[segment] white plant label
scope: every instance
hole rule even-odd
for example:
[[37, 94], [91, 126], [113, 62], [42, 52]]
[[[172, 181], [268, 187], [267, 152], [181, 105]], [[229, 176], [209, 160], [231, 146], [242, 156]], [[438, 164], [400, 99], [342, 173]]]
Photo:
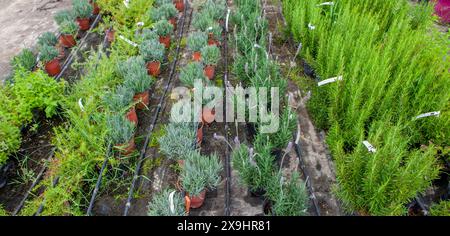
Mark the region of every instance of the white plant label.
[[129, 4], [130, 0], [124, 0], [123, 2], [126, 8], [129, 8]]
[[311, 30], [313, 30], [317, 27], [315, 26], [310, 23], [308, 23], [308, 28]]
[[175, 214], [175, 209], [174, 202], [173, 198], [174, 200], [174, 195], [176, 191], [174, 191], [170, 193], [169, 196], [169, 204], [171, 205], [169, 205], [171, 213], [174, 214]]
[[134, 47], [136, 47], [139, 45], [135, 43], [121, 35], [119, 35], [119, 38], [123, 40]]
[[431, 112], [422, 114], [415, 117], [415, 119], [420, 119], [422, 118], [434, 116], [439, 117], [441, 112], [442, 111], [434, 111], [436, 112]]
[[81, 97], [78, 101], [78, 104], [82, 112], [86, 111], [84, 109], [84, 107], [82, 103], [82, 99]]
[[137, 25], [139, 27], [143, 27], [144, 26], [144, 22], [138, 22]]
[[323, 2], [325, 3], [318, 4], [317, 7], [324, 6], [333, 6], [334, 4], [334, 2]]
[[376, 148], [374, 148], [374, 146], [367, 141], [363, 141], [364, 146], [365, 145], [369, 152], [374, 153], [376, 152]]
[[343, 76], [340, 76], [336, 77], [324, 80], [319, 82], [318, 85], [319, 86], [321, 86], [331, 83], [338, 81], [342, 81], [343, 80]]
[[226, 19], [226, 31], [229, 32], [229, 16], [231, 11], [232, 10], [228, 9]]

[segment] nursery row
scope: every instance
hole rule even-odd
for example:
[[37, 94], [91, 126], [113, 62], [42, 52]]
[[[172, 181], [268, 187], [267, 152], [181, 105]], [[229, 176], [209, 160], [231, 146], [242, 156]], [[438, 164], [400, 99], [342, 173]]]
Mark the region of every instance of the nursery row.
[[[324, 4], [318, 0], [307, 1], [299, 0], [283, 0], [283, 11], [294, 38], [303, 45], [300, 55], [313, 67], [315, 71], [305, 71], [315, 78], [319, 85], [312, 88], [312, 96], [307, 107], [313, 116], [317, 127], [328, 131], [327, 141], [336, 164], [338, 184], [337, 193], [347, 210], [372, 215], [402, 215], [406, 213], [406, 205], [420, 192], [426, 190], [437, 177], [442, 166], [442, 158], [449, 158], [448, 151], [450, 130], [449, 103], [449, 81], [448, 38], [433, 27], [432, 4], [413, 6], [406, 1], [361, 0], [355, 1], [342, 0]], [[419, 115], [432, 112], [431, 115]]]

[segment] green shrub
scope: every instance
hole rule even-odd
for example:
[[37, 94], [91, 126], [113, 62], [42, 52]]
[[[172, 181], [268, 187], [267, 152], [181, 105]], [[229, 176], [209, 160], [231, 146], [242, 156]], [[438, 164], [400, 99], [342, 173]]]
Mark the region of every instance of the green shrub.
[[204, 65], [217, 65], [221, 55], [220, 50], [217, 46], [213, 45], [209, 45], [201, 49], [201, 55], [202, 55], [201, 59]]
[[214, 34], [213, 35], [215, 40], [221, 40], [222, 36], [222, 27], [216, 22], [212, 22], [206, 30], [206, 32]]
[[202, 48], [206, 46], [208, 41], [208, 37], [206, 33], [199, 31], [197, 31], [190, 34], [187, 40], [187, 44], [190, 50], [194, 52], [200, 52]]
[[143, 41], [139, 47], [140, 51], [140, 53], [147, 62], [150, 62], [154, 61], [163, 62], [165, 53], [165, 46], [158, 41], [156, 40], [145, 40], [147, 41]]
[[20, 147], [21, 141], [21, 134], [19, 128], [13, 125], [5, 120], [0, 120], [0, 166], [1, 166], [6, 163], [7, 160], [10, 155], [16, 152], [17, 152]]
[[67, 21], [63, 21], [59, 26], [59, 29], [61, 33], [61, 34], [74, 35], [78, 30], [78, 26], [74, 21], [70, 21], [66, 20]]
[[207, 14], [213, 19], [217, 21], [220, 20], [224, 19], [226, 12], [226, 2], [224, 1], [216, 1], [208, 0], [202, 9], [201, 14]]
[[187, 65], [183, 68], [182, 69], [180, 73], [179, 78], [183, 85], [188, 87], [193, 88], [196, 80], [200, 80], [205, 84], [209, 83], [208, 79], [206, 78], [204, 74], [203, 67], [200, 62], [192, 62]]
[[73, 0], [72, 3], [72, 7], [74, 15], [79, 18], [88, 18], [91, 16], [93, 9], [92, 5], [87, 1], [89, 0]]
[[121, 114], [112, 114], [107, 117], [108, 132], [108, 136], [112, 143], [116, 145], [121, 144], [125, 144], [129, 142], [133, 136], [135, 131], [135, 125]]
[[[175, 190], [171, 189], [165, 189], [160, 192], [155, 194], [150, 204], [149, 202], [147, 215], [150, 216], [186, 216], [184, 200], [180, 193]], [[171, 193], [173, 193], [173, 202], [171, 202], [170, 197]]]
[[157, 8], [153, 8], [149, 9], [148, 15], [149, 15], [152, 20], [152, 21], [157, 22], [161, 20], [169, 20], [172, 18], [176, 17], [178, 13], [178, 11], [175, 7], [173, 3], [166, 3]]
[[143, 29], [143, 31], [141, 35], [142, 41], [157, 41], [159, 40], [159, 36], [158, 35], [154, 30], [150, 29], [146, 28], [148, 29]]
[[103, 98], [105, 106], [107, 109], [113, 112], [116, 112], [123, 113], [127, 108], [128, 110], [133, 100], [134, 92], [130, 89], [124, 86], [119, 86], [115, 92], [107, 92]]
[[182, 184], [184, 190], [191, 196], [196, 196], [206, 188], [214, 189], [219, 184], [220, 180], [220, 173], [223, 168], [221, 163], [219, 159], [216, 155], [208, 156], [210, 157], [202, 156], [199, 152], [195, 151], [193, 152], [189, 152], [185, 161], [184, 167], [181, 174]]
[[160, 36], [170, 36], [174, 31], [174, 26], [171, 24], [166, 20], [160, 20], [154, 24], [154, 29], [156, 33]]
[[40, 47], [40, 61], [42, 61], [44, 63], [50, 62], [52, 60], [56, 58], [59, 54], [58, 50], [53, 46], [46, 45], [42, 45], [44, 46]]
[[36, 63], [36, 58], [30, 49], [24, 49], [16, 56], [14, 56], [11, 62], [12, 63], [10, 63], [14, 70], [19, 70], [17, 69], [22, 68], [28, 71], [32, 70]]
[[175, 160], [182, 160], [186, 159], [187, 154], [193, 151], [196, 137], [195, 131], [193, 125], [186, 123], [176, 123], [172, 122], [165, 126], [166, 134], [159, 139], [160, 148], [160, 152], [165, 155], [169, 158]]
[[430, 209], [430, 215], [433, 216], [450, 216], [450, 202], [449, 200], [445, 201], [443, 200], [436, 204], [432, 205]]
[[193, 17], [192, 22], [192, 26], [193, 24], [194, 28], [200, 31], [206, 32], [208, 28], [214, 24], [214, 20], [212, 19], [210, 15], [206, 14], [197, 14]]
[[145, 62], [143, 58], [139, 56], [140, 57], [131, 57], [126, 61], [119, 64], [119, 72], [125, 80], [124, 85], [136, 93], [141, 93], [149, 89], [152, 85], [154, 81], [153, 77], [149, 76], [147, 70], [145, 66]]
[[273, 134], [263, 134], [263, 136], [269, 136], [271, 141], [271, 142], [275, 148], [282, 149], [286, 147], [289, 142], [293, 139], [293, 133], [297, 128], [297, 115], [293, 112], [291, 108], [287, 106], [287, 107], [284, 108], [280, 118], [279, 128], [277, 132]]
[[173, 3], [173, 0], [155, 0], [155, 5], [157, 6], [161, 6], [165, 4]]
[[45, 45], [54, 46], [58, 43], [58, 40], [54, 33], [50, 32], [45, 32], [40, 35], [38, 39], [37, 44], [41, 47]]
[[75, 19], [74, 13], [72, 11], [68, 10], [63, 10], [59, 11], [55, 14], [54, 19], [57, 24], [58, 25], [60, 26], [63, 22], [68, 21], [74, 21]]

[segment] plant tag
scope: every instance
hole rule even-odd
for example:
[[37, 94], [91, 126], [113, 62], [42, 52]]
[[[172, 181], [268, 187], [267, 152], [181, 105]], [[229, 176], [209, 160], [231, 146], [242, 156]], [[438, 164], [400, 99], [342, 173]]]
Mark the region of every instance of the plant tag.
[[123, 2], [126, 8], [129, 8], [129, 4], [130, 0], [124, 0]]
[[213, 27], [209, 27], [208, 29], [207, 27], [207, 31], [212, 31], [213, 29]]
[[422, 118], [434, 116], [439, 117], [441, 112], [442, 111], [434, 111], [436, 112], [431, 112], [422, 114], [415, 117], [415, 119], [420, 119]]
[[313, 30], [317, 27], [315, 26], [310, 23], [308, 23], [308, 28], [311, 30]]
[[365, 145], [369, 152], [374, 153], [376, 152], [376, 148], [374, 148], [372, 144], [371, 144], [367, 141], [363, 141], [364, 146]]
[[334, 82], [343, 80], [343, 76], [340, 76], [336, 77], [324, 80], [319, 82], [318, 85], [318, 86], [322, 86], [327, 84], [332, 83]]
[[175, 214], [175, 209], [174, 202], [173, 197], [174, 199], [174, 195], [176, 191], [174, 191], [170, 193], [169, 196], [169, 204], [170, 210], [172, 214]]
[[231, 10], [228, 8], [226, 19], [226, 30], [228, 33], [229, 29], [229, 17]]
[[119, 38], [123, 40], [134, 47], [137, 47], [138, 45], [130, 40], [121, 35], [119, 35]]
[[81, 97], [78, 101], [78, 104], [82, 112], [86, 111], [84, 109], [84, 107], [82, 103], [82, 99]]
[[324, 6], [333, 6], [334, 4], [334, 2], [323, 2], [325, 3], [318, 4], [317, 7]]
[[137, 22], [137, 26], [139, 27], [143, 27], [144, 26], [144, 22]]

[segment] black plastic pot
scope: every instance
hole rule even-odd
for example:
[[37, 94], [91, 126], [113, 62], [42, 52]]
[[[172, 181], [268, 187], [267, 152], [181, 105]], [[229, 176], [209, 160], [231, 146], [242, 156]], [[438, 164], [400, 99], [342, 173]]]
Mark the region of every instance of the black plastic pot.
[[8, 178], [7, 180], [8, 175], [7, 177], [7, 175], [9, 168], [10, 170], [11, 164], [10, 162], [1, 166], [0, 167], [0, 189], [6, 186]]
[[284, 153], [282, 149], [276, 149], [274, 150], [273, 150], [271, 154], [275, 157], [274, 160], [274, 165], [275, 163], [278, 168], [281, 166], [281, 161]]
[[274, 202], [268, 199], [265, 199], [263, 205], [263, 211], [265, 215], [273, 215], [273, 211], [272, 207], [274, 203], [272, 203]]
[[253, 125], [255, 124], [250, 123], [246, 123], [247, 133], [248, 131], [249, 137], [252, 141], [253, 140], [257, 133], [257, 130], [255, 126]]
[[266, 199], [264, 195], [266, 194], [266, 190], [261, 188], [257, 189], [255, 189], [249, 188], [248, 191], [249, 192], [251, 197], [256, 197], [262, 199], [260, 200], [264, 200]]
[[314, 70], [308, 63], [304, 61], [303, 63], [304, 73], [308, 76], [314, 78], [316, 78], [316, 74]]
[[206, 198], [216, 198], [218, 196], [217, 189], [217, 188], [212, 189], [208, 188], [207, 189], [206, 194]]

